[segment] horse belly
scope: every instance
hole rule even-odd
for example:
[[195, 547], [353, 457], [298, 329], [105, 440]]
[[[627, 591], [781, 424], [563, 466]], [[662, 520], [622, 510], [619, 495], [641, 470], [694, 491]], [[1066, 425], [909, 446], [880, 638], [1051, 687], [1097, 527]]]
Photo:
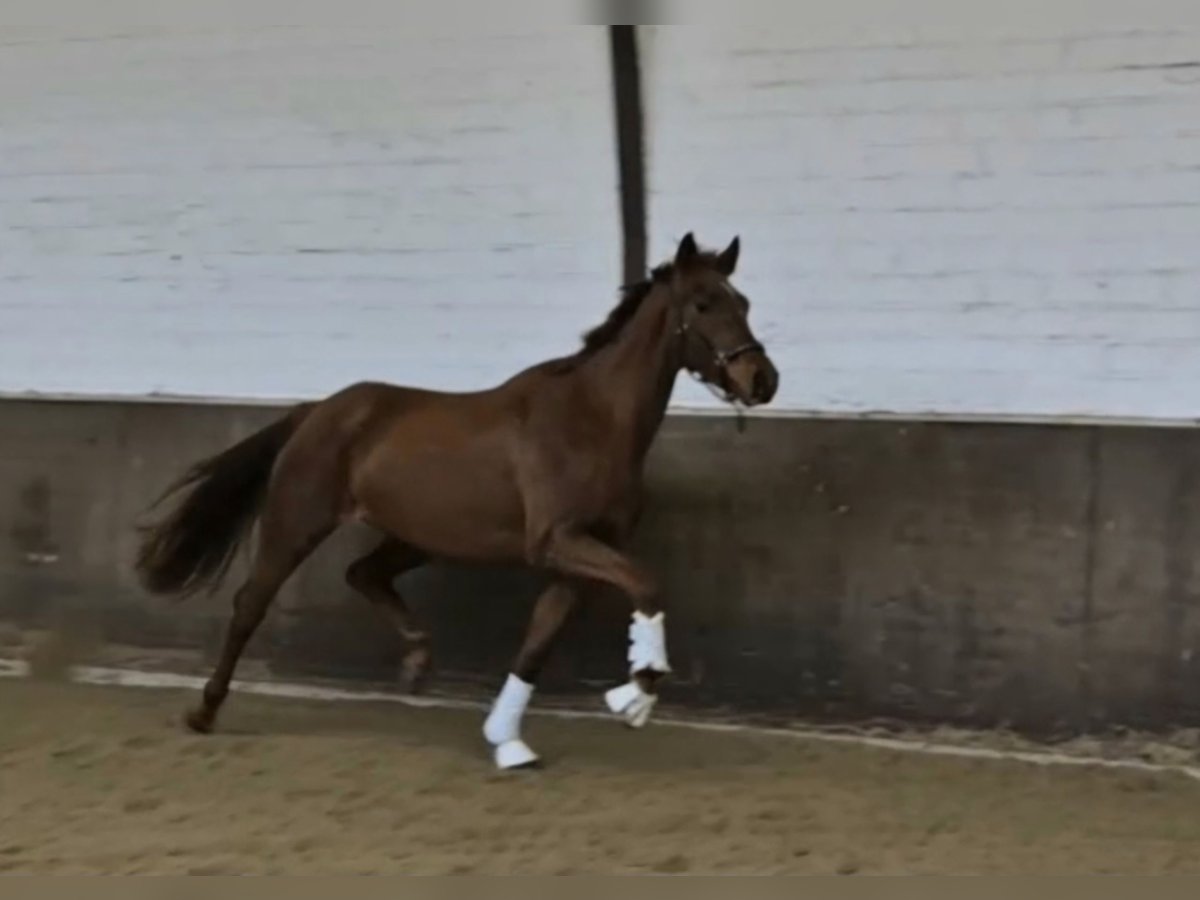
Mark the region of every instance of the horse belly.
[[432, 556], [465, 561], [500, 562], [524, 558], [525, 539], [523, 505], [516, 486], [502, 461], [479, 454], [442, 451], [396, 459], [378, 469], [359, 493], [359, 514], [365, 520]]

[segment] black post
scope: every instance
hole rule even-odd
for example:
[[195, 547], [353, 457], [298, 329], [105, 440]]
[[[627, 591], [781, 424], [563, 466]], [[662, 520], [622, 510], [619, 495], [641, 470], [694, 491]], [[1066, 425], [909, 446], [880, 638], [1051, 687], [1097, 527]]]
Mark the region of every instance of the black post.
[[643, 118], [640, 70], [635, 25], [610, 25], [609, 29], [613, 85], [622, 230], [624, 249], [623, 278], [627, 285], [644, 279], [647, 269], [645, 180], [643, 146]]

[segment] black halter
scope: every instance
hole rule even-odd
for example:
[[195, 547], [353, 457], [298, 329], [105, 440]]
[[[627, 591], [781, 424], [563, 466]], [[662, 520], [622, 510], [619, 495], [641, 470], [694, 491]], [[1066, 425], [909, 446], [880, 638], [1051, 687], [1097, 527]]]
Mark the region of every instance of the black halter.
[[[709, 338], [700, 331], [691, 330], [686, 319], [681, 319], [676, 334], [685, 341], [689, 334], [699, 337], [701, 341], [711, 352], [724, 383], [728, 384], [728, 365], [740, 357], [751, 352], [765, 352], [765, 348], [756, 340], [749, 341], [728, 350], [717, 348]], [[733, 406], [737, 414], [737, 427], [739, 432], [744, 431], [745, 424], [742, 403], [723, 385], [715, 385], [690, 367], [685, 365], [690, 375], [704, 386], [719, 399]]]
[[[691, 330], [686, 320], [680, 322], [676, 334], [686, 339], [689, 334], [699, 337], [701, 341], [711, 352], [718, 368], [723, 372], [727, 370], [729, 364], [744, 355], [751, 352], [765, 352], [765, 348], [756, 340], [751, 340], [728, 350], [717, 348], [708, 337], [699, 331]], [[693, 370], [692, 374], [696, 374]]]

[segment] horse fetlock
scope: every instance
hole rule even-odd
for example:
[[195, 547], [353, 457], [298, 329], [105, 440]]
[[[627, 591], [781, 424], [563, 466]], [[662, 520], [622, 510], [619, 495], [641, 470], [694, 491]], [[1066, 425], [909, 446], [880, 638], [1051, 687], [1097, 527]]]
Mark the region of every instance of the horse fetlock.
[[421, 644], [409, 650], [405, 655], [401, 663], [401, 681], [405, 690], [412, 693], [418, 693], [423, 689], [432, 669], [432, 653], [426, 645]]
[[215, 713], [215, 710], [221, 706], [227, 697], [229, 692], [229, 688], [227, 683], [220, 683], [211, 679], [205, 683], [202, 693], [203, 708], [211, 710]]

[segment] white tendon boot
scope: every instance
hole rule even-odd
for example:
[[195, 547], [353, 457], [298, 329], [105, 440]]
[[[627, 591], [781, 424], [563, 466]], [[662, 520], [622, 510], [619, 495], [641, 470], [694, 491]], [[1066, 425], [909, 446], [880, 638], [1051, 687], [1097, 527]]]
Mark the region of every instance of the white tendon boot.
[[496, 699], [483, 727], [483, 733], [488, 742], [493, 745], [495, 763], [499, 769], [512, 769], [533, 766], [540, 758], [520, 737], [521, 720], [533, 692], [533, 685], [526, 683], [514, 674], [510, 674]]
[[[629, 630], [630, 644], [628, 654], [631, 675], [641, 671], [650, 670], [664, 674], [670, 673], [665, 644], [664, 615], [661, 611], [650, 617], [635, 611]], [[629, 682], [606, 692], [605, 699], [610, 711], [623, 718], [628, 726], [639, 729], [646, 724], [657, 701], [657, 696], [646, 692], [634, 677]]]

